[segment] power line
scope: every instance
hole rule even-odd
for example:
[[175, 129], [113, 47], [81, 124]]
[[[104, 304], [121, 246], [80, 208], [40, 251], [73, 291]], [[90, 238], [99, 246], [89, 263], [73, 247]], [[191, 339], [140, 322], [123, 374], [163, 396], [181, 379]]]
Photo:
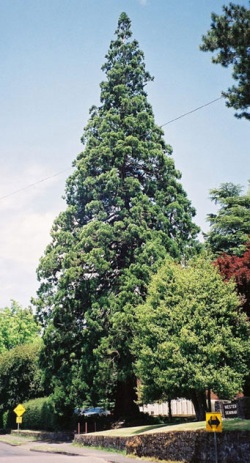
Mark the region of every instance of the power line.
[[192, 110], [177, 117], [161, 125], [160, 127], [162, 127], [180, 119], [197, 111], [218, 101], [224, 97], [222, 96], [220, 97], [215, 99], [207, 103]]
[[[8, 194], [1, 197], [0, 196], [0, 200], [6, 199], [7, 198], [20, 192], [35, 186], [50, 179], [62, 174], [64, 172], [70, 169], [69, 167], [65, 169], [52, 175], [37, 181], [33, 183], [23, 187]], [[182, 118], [193, 113], [218, 101], [224, 97], [222, 96], [220, 97], [215, 99], [194, 109], [175, 118], [165, 123], [160, 126], [161, 127], [165, 126]]]
[[70, 169], [69, 167], [52, 175], [37, 181], [31, 184], [25, 186], [8, 194], [1, 197], [0, 196], [0, 200], [6, 199], [7, 198], [20, 192], [35, 186], [52, 178], [56, 177], [60, 175], [66, 171]]

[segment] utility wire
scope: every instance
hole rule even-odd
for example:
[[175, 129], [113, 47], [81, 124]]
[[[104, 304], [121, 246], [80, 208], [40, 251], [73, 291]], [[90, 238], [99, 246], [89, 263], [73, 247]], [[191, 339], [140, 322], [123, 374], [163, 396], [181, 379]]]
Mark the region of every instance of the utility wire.
[[[0, 200], [6, 199], [7, 198], [20, 192], [35, 186], [50, 179], [60, 175], [64, 172], [70, 169], [71, 168], [67, 168], [63, 170], [45, 178], [23, 187], [8, 194], [1, 197], [0, 196]], [[220, 97], [215, 99], [194, 109], [175, 118], [161, 125], [160, 127], [162, 127], [174, 122], [201, 109], [210, 105], [218, 101], [224, 97], [222, 96]]]
[[1, 197], [0, 196], [0, 200], [6, 199], [7, 198], [20, 192], [30, 188], [48, 180], [52, 178], [56, 177], [60, 175], [66, 171], [70, 169], [68, 168], [65, 169], [56, 173], [52, 175], [37, 181], [31, 184], [25, 186], [8, 194]]
[[161, 125], [160, 127], [162, 127], [178, 120], [199, 110], [216, 102], [223, 98], [223, 96], [220, 97], [215, 99], [205, 104], [190, 111], [179, 116], [178, 117], [171, 120]]

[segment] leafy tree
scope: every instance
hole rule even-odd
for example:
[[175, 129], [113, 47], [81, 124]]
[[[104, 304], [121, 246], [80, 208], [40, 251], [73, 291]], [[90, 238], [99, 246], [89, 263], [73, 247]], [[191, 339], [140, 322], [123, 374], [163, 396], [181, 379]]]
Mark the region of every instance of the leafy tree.
[[221, 254], [215, 261], [215, 265], [218, 266], [220, 272], [226, 281], [232, 279], [235, 281], [238, 294], [241, 296], [241, 305], [243, 309], [246, 313], [250, 320], [250, 243], [249, 243], [245, 252], [241, 257], [234, 255]]
[[250, 230], [250, 188], [246, 194], [242, 194], [242, 187], [231, 183], [223, 183], [219, 188], [210, 190], [210, 197], [212, 201], [220, 207], [217, 214], [208, 214], [208, 220], [210, 223], [210, 230], [205, 237], [207, 245], [215, 255], [219, 255], [223, 253], [241, 256], [246, 249], [246, 244], [249, 240]]
[[[241, 257], [234, 255], [221, 254], [214, 262], [218, 268], [223, 278], [227, 281], [231, 280], [235, 281], [237, 291], [241, 299], [241, 304], [242, 308], [247, 315], [249, 321], [250, 319], [250, 244], [248, 244], [246, 250]], [[250, 373], [245, 382], [243, 391], [246, 396], [250, 396]]]
[[38, 340], [32, 344], [25, 344], [19, 345], [8, 351], [6, 351], [0, 354], [0, 398], [1, 410], [6, 410], [13, 407], [13, 408], [20, 402], [33, 398], [38, 397], [43, 394], [42, 379], [42, 373], [39, 367], [39, 359], [42, 343], [40, 339], [36, 339]]
[[61, 410], [83, 401], [95, 404], [104, 399], [115, 400], [115, 413], [119, 416], [137, 411], [134, 401], [136, 381], [132, 366], [131, 342], [134, 332], [134, 316], [137, 305], [144, 300], [151, 274], [155, 272], [167, 253], [177, 258], [194, 253], [197, 244], [196, 239], [198, 228], [191, 222], [195, 213], [179, 181], [180, 173], [175, 169], [171, 147], [164, 142], [162, 130], [155, 123], [152, 108], [148, 101], [144, 86], [153, 79], [145, 69], [144, 56], [136, 40], [132, 40], [131, 21], [123, 12], [119, 19], [115, 38], [111, 43], [102, 69], [106, 75], [106, 80], [101, 83], [100, 107], [91, 107], [89, 121], [84, 131], [82, 141], [85, 147], [74, 162], [75, 170], [67, 181], [66, 192], [67, 209], [55, 220], [51, 233], [52, 241], [47, 248], [38, 268], [38, 277], [41, 283], [36, 304], [40, 318], [46, 327], [44, 338], [45, 345], [44, 360], [48, 380], [53, 387], [55, 400]]
[[225, 67], [232, 65], [233, 69], [232, 78], [237, 81], [237, 86], [233, 85], [227, 92], [223, 92], [222, 95], [227, 98], [227, 106], [232, 107], [237, 110], [236, 117], [241, 118], [243, 117], [250, 121], [250, 114], [249, 110], [250, 102], [250, 9], [240, 5], [231, 3], [227, 6], [223, 6], [224, 14], [220, 16], [212, 12], [212, 22], [211, 27], [206, 36], [202, 37], [203, 44], [200, 47], [202, 51], [209, 51], [213, 52], [218, 51], [218, 54], [212, 58], [212, 63], [218, 63]]
[[206, 390], [212, 390], [222, 398], [227, 399], [231, 398], [241, 390], [249, 363], [250, 344], [249, 340], [250, 328], [245, 315], [239, 312], [239, 301], [232, 281], [225, 283], [217, 270], [206, 257], [200, 256], [189, 263], [187, 267], [180, 266], [168, 259], [165, 264], [152, 279], [149, 289], [146, 303], [137, 308], [137, 336], [135, 337], [134, 348], [137, 356], [136, 369], [141, 382], [141, 395], [144, 402], [176, 397], [185, 397], [192, 400], [195, 408], [197, 419], [203, 420], [207, 409], [205, 397]]
[[31, 309], [22, 309], [20, 305], [16, 301], [12, 301], [11, 306], [0, 310], [0, 353], [9, 350], [18, 345], [25, 344], [32, 342], [38, 337], [40, 330]]

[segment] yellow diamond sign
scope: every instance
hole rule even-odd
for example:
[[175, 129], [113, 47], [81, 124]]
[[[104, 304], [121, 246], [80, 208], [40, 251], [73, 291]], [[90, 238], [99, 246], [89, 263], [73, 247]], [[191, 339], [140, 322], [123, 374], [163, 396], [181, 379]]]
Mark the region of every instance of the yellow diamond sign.
[[22, 404], [19, 404], [14, 410], [14, 411], [18, 417], [21, 417], [24, 413], [26, 410]]
[[221, 413], [206, 413], [206, 430], [212, 432], [222, 432], [222, 417]]

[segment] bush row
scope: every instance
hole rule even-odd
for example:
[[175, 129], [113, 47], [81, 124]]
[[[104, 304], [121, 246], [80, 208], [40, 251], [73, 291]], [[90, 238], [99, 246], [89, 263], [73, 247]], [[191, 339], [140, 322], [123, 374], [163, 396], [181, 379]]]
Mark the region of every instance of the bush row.
[[[45, 397], [31, 400], [23, 403], [23, 405], [26, 410], [22, 417], [22, 423], [19, 427], [23, 429], [42, 430], [52, 431], [57, 430], [60, 428], [58, 417], [55, 415], [52, 402], [50, 397]], [[13, 410], [9, 410], [4, 412], [2, 416], [2, 425], [4, 429], [14, 429], [17, 427], [16, 420], [16, 415]]]

